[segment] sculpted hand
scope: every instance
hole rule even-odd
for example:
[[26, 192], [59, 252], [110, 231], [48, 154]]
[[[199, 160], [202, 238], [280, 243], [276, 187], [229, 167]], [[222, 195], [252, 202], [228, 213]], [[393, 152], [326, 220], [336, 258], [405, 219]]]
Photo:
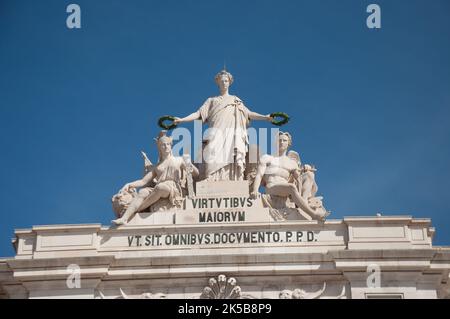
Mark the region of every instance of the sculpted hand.
[[270, 114], [269, 114], [267, 115], [266, 116], [266, 120], [270, 122], [272, 122], [274, 119], [274, 117], [270, 116]]
[[181, 123], [181, 121], [182, 123], [181, 118], [177, 117], [176, 116], [173, 122], [173, 123], [177, 125]]
[[130, 184], [126, 184], [120, 191], [121, 192], [127, 192], [127, 193], [131, 191], [132, 188]]

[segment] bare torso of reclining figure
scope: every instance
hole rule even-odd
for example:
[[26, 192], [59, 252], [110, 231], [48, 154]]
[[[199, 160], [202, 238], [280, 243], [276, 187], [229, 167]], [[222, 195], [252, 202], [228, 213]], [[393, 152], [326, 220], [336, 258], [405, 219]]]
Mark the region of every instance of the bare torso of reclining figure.
[[298, 207], [315, 219], [320, 218], [314, 210], [310, 208], [306, 200], [301, 197], [300, 190], [294, 182], [294, 179], [300, 183], [300, 169], [298, 163], [294, 160], [285, 155], [277, 157], [268, 155], [261, 156], [259, 170], [258, 174], [262, 174], [262, 183], [265, 187], [266, 193], [273, 196], [290, 197]]
[[261, 160], [266, 162], [266, 170], [263, 176], [263, 182], [266, 187], [266, 189], [270, 189], [275, 186], [280, 184], [289, 183], [289, 180], [294, 173], [298, 168], [298, 164], [292, 159], [286, 156], [278, 157], [271, 156], [266, 154]]
[[[270, 195], [284, 197], [290, 197], [293, 201], [300, 209], [308, 214], [315, 219], [321, 219], [325, 216], [320, 212], [318, 212], [309, 206], [308, 201], [301, 197], [301, 184], [300, 168], [298, 162], [294, 160], [286, 154], [291, 142], [289, 133], [281, 133], [279, 136], [279, 156], [264, 155], [261, 157], [251, 195], [252, 198], [256, 198], [261, 181], [265, 187], [266, 193]], [[297, 181], [297, 187], [291, 177]]]

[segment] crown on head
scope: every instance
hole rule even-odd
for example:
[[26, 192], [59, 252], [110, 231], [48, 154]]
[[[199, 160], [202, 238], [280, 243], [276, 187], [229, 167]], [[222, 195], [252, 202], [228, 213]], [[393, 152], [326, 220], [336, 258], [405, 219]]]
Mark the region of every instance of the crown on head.
[[226, 71], [225, 67], [223, 70], [218, 73], [215, 77], [215, 82], [218, 83], [218, 80], [223, 76], [227, 76], [229, 78], [230, 84], [230, 85], [232, 84], [234, 80], [232, 74], [227, 71]]

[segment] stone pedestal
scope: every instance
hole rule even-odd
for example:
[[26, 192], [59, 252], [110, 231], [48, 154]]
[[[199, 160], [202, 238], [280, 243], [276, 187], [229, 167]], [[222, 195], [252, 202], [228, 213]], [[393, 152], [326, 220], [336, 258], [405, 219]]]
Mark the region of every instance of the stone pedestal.
[[[196, 196], [186, 199], [182, 209], [164, 212], [138, 214], [128, 225], [118, 227], [104, 226], [99, 224], [35, 226], [30, 229], [16, 230], [14, 244], [16, 251], [16, 257], [0, 259], [0, 298], [223, 298], [290, 298], [297, 299], [320, 298], [445, 298], [449, 296], [450, 247], [433, 247], [432, 240], [434, 232], [429, 219], [420, 219], [404, 216], [347, 217], [342, 220], [312, 221], [297, 215], [295, 220], [275, 220], [259, 198], [253, 200], [248, 198], [248, 185], [240, 182], [226, 182], [216, 186], [205, 182], [197, 186]], [[80, 287], [71, 288], [67, 283], [74, 265], [79, 267]], [[214, 295], [214, 285], [226, 284], [225, 296]]]

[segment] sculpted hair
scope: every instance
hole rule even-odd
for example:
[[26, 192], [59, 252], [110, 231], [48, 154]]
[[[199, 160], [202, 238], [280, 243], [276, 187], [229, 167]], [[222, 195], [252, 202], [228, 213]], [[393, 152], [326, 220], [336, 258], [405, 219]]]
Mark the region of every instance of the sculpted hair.
[[157, 138], [154, 139], [158, 145], [159, 145], [161, 141], [166, 140], [167, 140], [171, 143], [169, 144], [173, 144], [173, 141], [172, 137], [167, 136], [167, 131], [164, 130], [160, 132]]
[[232, 84], [234, 80], [232, 74], [226, 71], [227, 70], [223, 70], [219, 72], [215, 77], [215, 83], [218, 84], [218, 82], [222, 76], [227, 76], [229, 78], [230, 84], [230, 85]]

